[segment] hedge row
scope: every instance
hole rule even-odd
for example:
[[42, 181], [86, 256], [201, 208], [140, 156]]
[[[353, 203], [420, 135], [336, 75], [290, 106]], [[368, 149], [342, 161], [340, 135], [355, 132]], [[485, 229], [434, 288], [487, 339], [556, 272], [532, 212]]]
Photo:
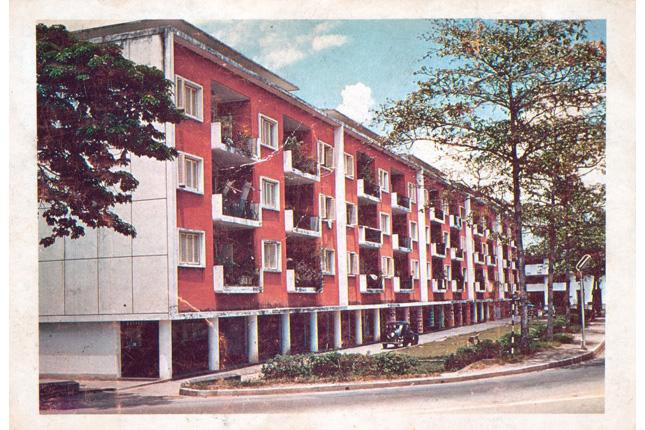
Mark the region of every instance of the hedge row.
[[283, 356], [279, 355], [262, 366], [263, 377], [268, 380], [330, 378], [340, 379], [365, 376], [384, 376], [403, 375], [413, 373], [419, 364], [419, 359], [406, 354], [388, 353], [373, 355], [351, 354], [341, 354], [336, 352], [321, 354], [307, 354]]

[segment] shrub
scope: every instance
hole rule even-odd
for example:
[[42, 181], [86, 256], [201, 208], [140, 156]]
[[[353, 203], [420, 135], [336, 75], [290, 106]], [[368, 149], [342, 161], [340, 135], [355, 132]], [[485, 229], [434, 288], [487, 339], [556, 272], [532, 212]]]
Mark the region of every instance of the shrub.
[[491, 359], [500, 357], [502, 352], [502, 343], [488, 339], [487, 339], [472, 347], [463, 347], [458, 349], [456, 353], [450, 354], [444, 361], [444, 368], [448, 371], [452, 371], [461, 369], [477, 361], [484, 359]]

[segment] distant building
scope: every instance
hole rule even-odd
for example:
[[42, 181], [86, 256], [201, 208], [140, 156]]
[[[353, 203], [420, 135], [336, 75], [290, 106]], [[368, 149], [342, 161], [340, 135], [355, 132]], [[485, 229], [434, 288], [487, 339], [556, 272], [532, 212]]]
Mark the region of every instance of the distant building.
[[[76, 36], [95, 42], [114, 42], [122, 47], [124, 55], [136, 62], [157, 67], [176, 84], [176, 102], [189, 119], [178, 125], [162, 124], [168, 145], [178, 148], [180, 155], [173, 163], [133, 158], [130, 171], [141, 182], [130, 204], [116, 208], [122, 218], [136, 226], [136, 240], [105, 229], [88, 230], [81, 240], [59, 240], [52, 247], [39, 249], [40, 374], [64, 376], [169, 378], [174, 375], [215, 370], [285, 354], [320, 351], [380, 340], [380, 328], [389, 320], [408, 320], [420, 333], [508, 316], [508, 299], [518, 283], [513, 232], [507, 223], [465, 190], [453, 188], [439, 171], [417, 159], [397, 156], [380, 145], [382, 138], [339, 113], [317, 109], [290, 93], [298, 88], [184, 21], [134, 22], [80, 31]], [[39, 227], [44, 235], [48, 228], [41, 218]]]

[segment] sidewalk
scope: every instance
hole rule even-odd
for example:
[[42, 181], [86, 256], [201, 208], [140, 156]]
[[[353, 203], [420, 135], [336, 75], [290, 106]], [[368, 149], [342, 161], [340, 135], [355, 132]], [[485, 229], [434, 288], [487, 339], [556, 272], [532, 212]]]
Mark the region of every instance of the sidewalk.
[[[586, 351], [580, 348], [581, 334], [574, 335], [574, 343], [539, 352], [532, 357], [521, 362], [502, 365], [476, 363], [459, 371], [446, 373], [436, 377], [405, 380], [380, 381], [372, 383], [343, 384], [343, 389], [350, 385], [355, 389], [363, 388], [455, 382], [490, 377], [494, 377], [528, 372], [569, 365], [590, 359], [601, 353], [604, 347], [605, 327], [603, 318], [598, 318], [585, 329]], [[244, 379], [258, 377], [262, 365], [258, 364], [227, 371], [223, 371], [200, 377], [177, 380], [154, 381], [136, 380], [76, 380], [80, 385], [81, 392], [104, 391], [126, 392], [134, 395], [147, 396], [179, 397], [182, 383], [206, 379], [239, 375]], [[511, 323], [509, 319], [504, 319], [420, 335], [420, 343], [437, 342], [453, 336], [477, 332]], [[248, 390], [236, 390], [242, 395], [260, 394], [261, 390], [266, 393], [316, 390], [339, 389], [335, 386], [299, 386], [292, 389], [283, 388], [277, 391], [268, 389]], [[345, 349], [341, 352], [375, 354], [383, 351], [379, 342]], [[209, 392], [198, 392], [182, 389], [182, 395], [208, 395]], [[40, 382], [50, 382], [51, 380], [41, 379]]]

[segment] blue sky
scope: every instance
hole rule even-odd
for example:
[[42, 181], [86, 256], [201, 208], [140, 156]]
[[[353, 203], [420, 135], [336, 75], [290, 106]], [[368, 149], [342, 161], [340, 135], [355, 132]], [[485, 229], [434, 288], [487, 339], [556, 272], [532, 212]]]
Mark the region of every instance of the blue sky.
[[[192, 21], [192, 23], [300, 88], [295, 94], [316, 107], [337, 109], [360, 122], [369, 122], [369, 110], [377, 107], [388, 99], [401, 99], [416, 88], [413, 73], [420, 68], [420, 60], [428, 50], [428, 43], [418, 37], [429, 29], [430, 21], [407, 19], [403, 20], [249, 20], [227, 21]], [[589, 38], [606, 40], [605, 20], [597, 20], [588, 22]], [[379, 127], [370, 127], [377, 131]]]

